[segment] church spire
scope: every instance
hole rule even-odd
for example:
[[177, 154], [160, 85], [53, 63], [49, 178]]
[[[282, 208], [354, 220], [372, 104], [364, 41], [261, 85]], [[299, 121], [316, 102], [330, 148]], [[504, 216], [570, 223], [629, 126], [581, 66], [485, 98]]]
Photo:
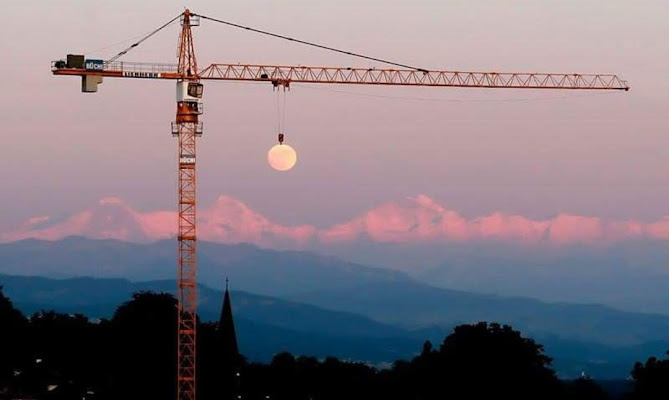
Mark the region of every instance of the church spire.
[[226, 285], [219, 323], [219, 333], [220, 343], [222, 347], [222, 357], [225, 364], [230, 367], [236, 367], [239, 361], [239, 354], [235, 328], [233, 318], [229, 290], [229, 282], [226, 277]]

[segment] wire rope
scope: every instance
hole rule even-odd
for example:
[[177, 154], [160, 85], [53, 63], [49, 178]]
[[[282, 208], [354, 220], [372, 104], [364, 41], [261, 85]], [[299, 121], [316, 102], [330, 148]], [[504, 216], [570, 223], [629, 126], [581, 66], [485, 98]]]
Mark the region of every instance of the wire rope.
[[173, 18], [169, 21], [140, 39], [140, 40], [134, 43], [130, 46], [120, 52], [116, 55], [105, 62], [105, 65], [115, 61], [126, 54], [131, 50], [135, 48], [148, 39], [157, 33], [171, 24], [182, 16], [181, 12], [180, 14]]
[[[145, 32], [140, 34], [118, 42], [111, 44], [107, 45], [103, 47], [92, 50], [85, 51], [84, 54], [91, 54], [100, 52], [129, 42], [143, 37], [151, 33], [152, 31], [148, 32]], [[177, 21], [175, 20], [174, 19], [171, 23], [166, 26], [166, 27], [175, 22]]]
[[396, 62], [365, 55], [328, 46], [287, 36], [266, 31], [226, 21], [198, 14], [192, 14], [200, 17], [200, 18], [223, 24], [237, 28], [289, 41], [326, 50], [364, 59], [383, 63], [404, 68], [415, 70], [426, 73], [430, 71], [425, 69]]

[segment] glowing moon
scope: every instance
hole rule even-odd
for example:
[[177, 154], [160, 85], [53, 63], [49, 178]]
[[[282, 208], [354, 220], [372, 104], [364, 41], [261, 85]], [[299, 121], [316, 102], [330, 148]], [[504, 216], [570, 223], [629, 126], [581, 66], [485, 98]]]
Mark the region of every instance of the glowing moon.
[[295, 150], [291, 146], [284, 144], [279, 144], [274, 146], [269, 150], [267, 158], [270, 166], [276, 170], [281, 171], [287, 171], [294, 167], [297, 160], [297, 156]]

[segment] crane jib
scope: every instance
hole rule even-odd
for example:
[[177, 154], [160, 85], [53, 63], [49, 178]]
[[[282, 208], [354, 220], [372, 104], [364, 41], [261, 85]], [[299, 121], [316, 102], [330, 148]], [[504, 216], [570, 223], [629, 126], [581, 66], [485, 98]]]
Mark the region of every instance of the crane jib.
[[185, 79], [268, 82], [287, 86], [291, 83], [303, 83], [412, 86], [515, 89], [571, 89], [594, 90], [629, 90], [628, 83], [616, 75], [606, 74], [509, 73], [456, 71], [426, 71], [391, 69], [336, 67], [281, 66], [271, 65], [236, 64], [213, 63], [200, 71], [196, 76], [184, 77], [178, 70], [178, 65], [171, 64], [122, 62], [104, 63], [104, 69], [99, 69], [99, 61], [86, 67], [76, 68], [69, 67], [64, 61], [53, 61], [52, 70], [55, 75], [75, 75], [79, 76], [96, 75], [107, 77], [114, 77], [148, 79]]

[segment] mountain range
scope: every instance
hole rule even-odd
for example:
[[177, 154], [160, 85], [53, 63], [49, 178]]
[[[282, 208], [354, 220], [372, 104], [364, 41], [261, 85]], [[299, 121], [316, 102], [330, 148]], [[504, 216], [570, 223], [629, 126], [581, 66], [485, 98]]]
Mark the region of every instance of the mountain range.
[[[232, 243], [247, 242], [268, 247], [304, 247], [314, 243], [348, 243], [368, 239], [378, 243], [459, 243], [483, 240], [499, 240], [523, 243], [582, 244], [603, 243], [616, 243], [624, 240], [641, 238], [659, 240], [669, 240], [669, 215], [650, 222], [629, 220], [619, 221], [606, 221], [596, 217], [576, 215], [563, 212], [548, 218], [538, 219], [498, 211], [472, 218], [467, 218], [441, 204], [431, 197], [422, 194], [393, 202], [387, 202], [350, 219], [324, 228], [307, 224], [285, 225], [273, 221], [236, 199], [222, 194], [212, 205], [200, 208], [198, 215], [199, 234], [202, 239], [215, 242]], [[23, 225], [0, 232], [0, 240], [6, 242], [29, 238], [57, 240], [67, 236], [78, 235], [97, 238], [110, 238], [128, 241], [151, 241], [174, 237], [176, 233], [176, 213], [172, 211], [159, 211], [140, 212], [116, 197], [99, 199], [99, 203], [63, 219], [44, 215], [29, 218]]]
[[[425, 195], [382, 204], [348, 220], [324, 228], [306, 224], [289, 226], [275, 222], [236, 199], [221, 195], [213, 204], [200, 208], [198, 237], [209, 242], [229, 245], [249, 243], [268, 249], [304, 252], [301, 262], [310, 264], [308, 252], [344, 258], [355, 263], [377, 267], [377, 276], [387, 270], [387, 279], [394, 279], [391, 271], [400, 271], [419, 281], [443, 288], [487, 294], [529, 297], [551, 302], [590, 303], [604, 304], [629, 311], [669, 314], [669, 278], [669, 217], [648, 221], [610, 221], [562, 212], [548, 218], [535, 218], [498, 212], [468, 219]], [[139, 211], [117, 198], [104, 198], [83, 211], [59, 218], [43, 215], [30, 218], [20, 226], [4, 227], [0, 232], [0, 242], [15, 244], [24, 239], [65, 240], [72, 235], [98, 239], [115, 239], [125, 241], [127, 249], [111, 254], [96, 254], [96, 268], [106, 276], [127, 277], [126, 260], [114, 257], [132, 257], [133, 279], [156, 279], [169, 278], [164, 265], [172, 264], [173, 250], [169, 245], [150, 246], [151, 254], [145, 254], [146, 247], [133, 245], [173, 239], [176, 215], [169, 211]], [[203, 241], [201, 257], [215, 257], [205, 263], [227, 262], [245, 252], [242, 247], [204, 254], [210, 245]], [[280, 280], [278, 287], [261, 288], [260, 293], [270, 294], [293, 293], [293, 287], [283, 291]], [[292, 277], [302, 285], [316, 279], [302, 277], [312, 272], [307, 266]], [[256, 279], [241, 265], [237, 273], [241, 279]], [[220, 286], [220, 275], [205, 276], [212, 286]], [[82, 275], [96, 275], [85, 269]], [[305, 290], [319, 288], [305, 285]]]
[[[202, 242], [200, 248], [200, 314], [206, 320], [217, 319], [225, 278], [229, 277], [235, 290], [233, 296], [241, 343], [251, 358], [266, 359], [281, 349], [321, 356], [333, 354], [343, 358], [360, 359], [375, 362], [390, 362], [397, 358], [407, 358], [419, 350], [422, 341], [429, 339], [437, 344], [457, 324], [484, 320], [508, 323], [544, 344], [563, 373], [577, 373], [580, 367], [612, 377], [620, 377], [634, 362], [653, 354], [662, 354], [669, 346], [669, 316], [626, 312], [603, 306], [543, 302], [527, 298], [480, 294], [446, 289], [428, 285], [401, 272], [366, 266], [302, 251], [284, 251], [268, 250], [245, 244], [229, 245]], [[9, 296], [26, 312], [47, 308], [106, 317], [135, 290], [173, 291], [174, 285], [174, 244], [171, 240], [142, 244], [72, 237], [59, 241], [26, 240], [0, 245], [1, 272], [0, 282]]]
[[[576, 305], [564, 303], [547, 303], [527, 298], [482, 294], [446, 289], [429, 285], [398, 271], [369, 267], [335, 258], [302, 251], [280, 251], [263, 249], [247, 244], [231, 245], [202, 242], [199, 246], [199, 283], [221, 290], [228, 277], [234, 284], [235, 289], [302, 302], [337, 311], [357, 313], [380, 322], [403, 326], [408, 329], [422, 329], [433, 326], [448, 327], [458, 323], [480, 320], [494, 320], [513, 325], [532, 334], [553, 334], [564, 338], [589, 341], [612, 345], [632, 345], [669, 337], [669, 316], [625, 312], [599, 305]], [[92, 277], [101, 278], [119, 278], [140, 281], [173, 279], [175, 274], [173, 241], [161, 241], [148, 244], [137, 244], [111, 240], [95, 240], [73, 236], [60, 241], [27, 240], [0, 245], [0, 258], [3, 262], [0, 272], [13, 275], [29, 275], [56, 278]]]

